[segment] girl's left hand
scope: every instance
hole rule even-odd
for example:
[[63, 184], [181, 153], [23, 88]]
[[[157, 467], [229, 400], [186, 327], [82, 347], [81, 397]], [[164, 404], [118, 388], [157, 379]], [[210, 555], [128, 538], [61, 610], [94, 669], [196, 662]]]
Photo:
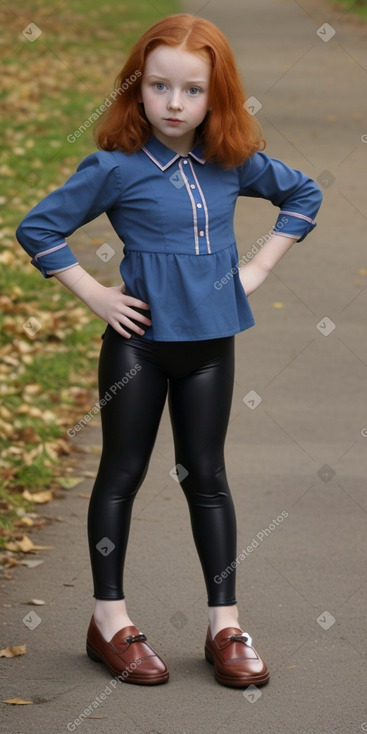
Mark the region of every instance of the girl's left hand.
[[297, 237], [285, 236], [274, 232], [273, 234], [255, 255], [254, 259], [239, 269], [239, 276], [247, 296], [254, 292], [265, 280], [271, 270], [297, 240]]
[[269, 271], [266, 270], [260, 267], [254, 262], [250, 262], [244, 266], [239, 268], [239, 275], [241, 283], [244, 289], [247, 296], [251, 295], [265, 280], [267, 276]]

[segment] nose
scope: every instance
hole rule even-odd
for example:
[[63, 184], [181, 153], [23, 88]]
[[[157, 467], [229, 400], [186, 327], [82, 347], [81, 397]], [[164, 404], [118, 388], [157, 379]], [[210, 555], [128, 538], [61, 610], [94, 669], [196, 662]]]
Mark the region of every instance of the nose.
[[181, 100], [181, 96], [179, 90], [172, 90], [172, 92], [169, 98], [168, 105], [169, 109], [175, 109], [175, 110], [184, 108]]

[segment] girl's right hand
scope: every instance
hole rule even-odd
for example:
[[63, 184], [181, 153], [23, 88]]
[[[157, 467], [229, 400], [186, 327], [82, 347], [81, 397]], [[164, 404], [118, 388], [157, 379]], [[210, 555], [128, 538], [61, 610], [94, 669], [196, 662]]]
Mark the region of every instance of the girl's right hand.
[[133, 297], [124, 294], [125, 287], [124, 283], [117, 286], [107, 287], [102, 285], [77, 263], [72, 266], [54, 274], [57, 279], [73, 293], [84, 302], [90, 310], [103, 320], [109, 324], [123, 337], [130, 339], [131, 335], [124, 327], [128, 328], [139, 335], [143, 335], [146, 331], [133, 321], [149, 326], [153, 322], [147, 317], [135, 310], [136, 308], [149, 311], [150, 307], [147, 303]]
[[148, 317], [134, 310], [138, 308], [149, 311], [150, 308], [148, 304], [136, 298], [124, 294], [124, 285], [118, 286], [106, 287], [98, 283], [98, 287], [94, 288], [93, 298], [87, 305], [94, 313], [109, 324], [122, 336], [129, 339], [132, 335], [123, 327], [127, 327], [132, 331], [142, 336], [145, 332], [134, 320], [149, 327], [152, 322]]

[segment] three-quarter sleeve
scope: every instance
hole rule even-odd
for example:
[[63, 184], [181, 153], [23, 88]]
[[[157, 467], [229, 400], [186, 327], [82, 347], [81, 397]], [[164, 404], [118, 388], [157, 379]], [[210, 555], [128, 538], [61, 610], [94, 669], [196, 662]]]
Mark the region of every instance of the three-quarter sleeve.
[[16, 230], [16, 236], [20, 244], [32, 258], [31, 262], [47, 279], [57, 272], [67, 269], [78, 263], [77, 259], [64, 239], [77, 229], [113, 207], [121, 194], [121, 184], [118, 177], [119, 171], [113, 155], [104, 151], [98, 151], [85, 158], [79, 165], [75, 173], [67, 180], [65, 184], [48, 195], [27, 214]]
[[322, 202], [322, 193], [318, 185], [301, 171], [291, 168], [281, 161], [258, 152], [244, 163], [239, 169], [240, 177], [240, 188], [239, 195], [267, 199], [275, 206], [279, 207], [280, 211], [273, 231], [282, 235], [296, 237], [298, 241], [302, 241], [316, 225], [315, 218]]

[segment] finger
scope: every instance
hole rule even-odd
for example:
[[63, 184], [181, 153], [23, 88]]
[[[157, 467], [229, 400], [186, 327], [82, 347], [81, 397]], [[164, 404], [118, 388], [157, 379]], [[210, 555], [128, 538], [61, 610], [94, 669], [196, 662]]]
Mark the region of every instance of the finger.
[[128, 339], [132, 338], [131, 337], [131, 334], [124, 329], [123, 328], [120, 323], [121, 322], [116, 322], [114, 323], [110, 322], [110, 324], [114, 330], [122, 336]]
[[138, 334], [139, 335], [143, 335], [145, 334], [145, 330], [131, 320], [125, 315], [120, 316], [120, 324], [122, 327], [121, 320], [123, 321], [123, 326]]
[[150, 310], [150, 305], [145, 302], [135, 298], [131, 296], [124, 296], [124, 303], [128, 306], [137, 308], [141, 308], [144, 310]]
[[152, 322], [150, 318], [141, 314], [137, 311], [128, 307], [127, 308], [124, 314], [123, 314], [126, 318], [133, 319], [142, 323], [148, 326], [150, 326]]

